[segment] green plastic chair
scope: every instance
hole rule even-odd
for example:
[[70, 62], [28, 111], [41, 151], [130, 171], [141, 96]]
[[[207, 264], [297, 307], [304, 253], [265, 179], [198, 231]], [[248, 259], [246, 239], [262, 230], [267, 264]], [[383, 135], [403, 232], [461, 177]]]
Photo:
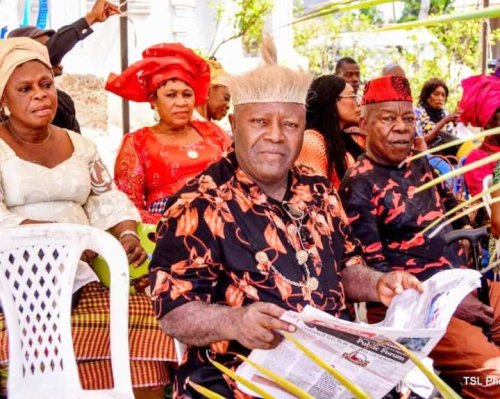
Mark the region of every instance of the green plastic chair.
[[[147, 252], [148, 256], [144, 263], [143, 263], [137, 267], [130, 265], [129, 270], [131, 284], [129, 290], [131, 294], [137, 292], [132, 283], [133, 280], [148, 274], [149, 270], [149, 264], [156, 244], [150, 239], [150, 235], [154, 236], [157, 226], [153, 224], [148, 224], [138, 223], [137, 228], [137, 232], [140, 238], [141, 245], [145, 250]], [[102, 284], [109, 288], [110, 285], [110, 275], [108, 266], [105, 260], [101, 256], [97, 256], [93, 261], [92, 266]]]

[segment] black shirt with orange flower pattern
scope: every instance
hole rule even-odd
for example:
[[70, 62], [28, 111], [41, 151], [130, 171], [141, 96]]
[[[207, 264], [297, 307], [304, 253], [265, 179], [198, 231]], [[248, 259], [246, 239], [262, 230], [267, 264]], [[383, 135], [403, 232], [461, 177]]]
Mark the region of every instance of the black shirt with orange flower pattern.
[[424, 228], [458, 204], [452, 192], [441, 184], [415, 194], [415, 189], [435, 178], [426, 158], [422, 158], [401, 166], [382, 165], [372, 160], [366, 154], [361, 156], [345, 176], [339, 192], [354, 235], [361, 243], [365, 260], [368, 265], [380, 271], [402, 270], [415, 274], [422, 282], [443, 269], [463, 266], [465, 262], [460, 245], [456, 243], [447, 246], [443, 238], [444, 234], [470, 223], [466, 217], [460, 219], [442, 229], [436, 237], [430, 238], [428, 234], [420, 234]]
[[[258, 301], [274, 303], [287, 310], [300, 311], [308, 304], [338, 317], [349, 318], [340, 274], [346, 264], [361, 264], [360, 247], [348, 237], [350, 232], [338, 195], [326, 178], [311, 174], [307, 168], [293, 168], [290, 173], [287, 192], [283, 201], [277, 201], [265, 195], [255, 183], [239, 168], [234, 151], [230, 149], [225, 157], [189, 183], [171, 199], [158, 228], [157, 244], [150, 267], [150, 276], [153, 301], [157, 317], [161, 318], [170, 311], [193, 300], [236, 307], [248, 305]], [[207, 357], [218, 360], [230, 368], [239, 364], [235, 357], [236, 353], [247, 355], [250, 351], [235, 341], [214, 343], [211, 347], [192, 347], [176, 375], [175, 397], [197, 397], [185, 383], [188, 378], [219, 393], [225, 397], [245, 397], [242, 393], [229, 386], [219, 371], [208, 362]], [[311, 276], [319, 279], [319, 287], [311, 292], [305, 288], [306, 273], [296, 258], [296, 251], [307, 250], [310, 255], [306, 265]], [[305, 215], [301, 221], [293, 221], [289, 211], [291, 207], [300, 208]], [[300, 241], [298, 228], [302, 237]]]

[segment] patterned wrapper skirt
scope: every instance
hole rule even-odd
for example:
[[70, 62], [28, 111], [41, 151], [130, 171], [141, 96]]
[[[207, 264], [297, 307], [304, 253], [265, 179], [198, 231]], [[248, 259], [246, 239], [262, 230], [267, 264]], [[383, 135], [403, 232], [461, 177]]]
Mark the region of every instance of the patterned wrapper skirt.
[[[110, 357], [109, 340], [109, 291], [102, 284], [95, 282], [83, 286], [77, 307], [72, 311], [72, 331], [74, 347], [81, 382], [84, 389], [110, 389], [113, 385]], [[176, 357], [172, 338], [164, 334], [160, 329], [159, 324], [154, 315], [150, 299], [146, 294], [131, 294], [129, 298], [129, 333], [130, 363], [133, 388], [167, 385], [170, 381], [168, 370], [169, 363], [176, 363]], [[8, 339], [3, 314], [0, 312], [0, 374], [2, 391], [5, 392], [6, 379], [8, 364]]]

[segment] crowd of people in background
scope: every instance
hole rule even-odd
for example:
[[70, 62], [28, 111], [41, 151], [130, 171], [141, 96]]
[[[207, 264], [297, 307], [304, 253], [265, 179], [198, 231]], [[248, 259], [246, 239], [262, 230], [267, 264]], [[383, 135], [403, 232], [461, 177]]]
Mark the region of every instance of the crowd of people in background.
[[[488, 177], [494, 185], [500, 181], [500, 162], [493, 161], [467, 172], [459, 194], [446, 182], [418, 195], [413, 190], [437, 175], [500, 152], [500, 135], [490, 135], [464, 155], [454, 146], [406, 164], [410, 155], [456, 140], [458, 125], [482, 131], [500, 127], [500, 66], [492, 73], [469, 77], [462, 82], [463, 95], [458, 107], [448, 112], [449, 87], [439, 76], [425, 82], [418, 96], [411, 93], [409, 77], [399, 65], [389, 62], [377, 77], [363, 78], [358, 62], [348, 56], [337, 61], [335, 73], [318, 76], [269, 63], [238, 76], [228, 74], [216, 59], [205, 59], [180, 43], [160, 43], [144, 50], [141, 58], [117, 75], [111, 73], [103, 89], [131, 101], [149, 103], [155, 123], [125, 134], [116, 158], [114, 177], [105, 169], [95, 144], [82, 135], [71, 96], [57, 88], [54, 78], [62, 73], [62, 59], [77, 43], [92, 33], [91, 26], [121, 12], [106, 0], [97, 0], [88, 15], [56, 31], [27, 26], [12, 31], [0, 44], [0, 227], [5, 228], [33, 223], [62, 222], [91, 225], [110, 232], [120, 241], [131, 265], [139, 266], [147, 257], [137, 233], [138, 222], [157, 225], [156, 248], [142, 288], [129, 297], [129, 327], [132, 379], [136, 398], [163, 398], [167, 386], [173, 384], [175, 398], [199, 398], [186, 381], [192, 380], [228, 398], [248, 398], [209, 362], [214, 359], [233, 369], [240, 363], [234, 354], [277, 347], [282, 338], [278, 331], [294, 332], [294, 326], [279, 319], [283, 312], [311, 305], [340, 318], [353, 319], [350, 303], [367, 302], [368, 322], [380, 322], [394, 295], [406, 289], [422, 290], [422, 282], [442, 270], [470, 266], [467, 244], [446, 245], [442, 236], [451, 230], [490, 224], [493, 236], [500, 237], [500, 202], [493, 204], [491, 219], [462, 217], [433, 238], [414, 239], [421, 231], [464, 199], [481, 193]], [[435, 368], [467, 398], [500, 398], [500, 385], [467, 384], [465, 378], [500, 378], [500, 296], [498, 282], [490, 281], [488, 304], [469, 294], [459, 306], [443, 338], [431, 354]], [[91, 268], [96, 254], [86, 250], [78, 266], [72, 308], [75, 352], [84, 389], [106, 389], [113, 385], [107, 349], [109, 292]], [[7, 376], [6, 325], [0, 313], [0, 367]], [[174, 338], [189, 346], [184, 358], [178, 359], [174, 349]], [[227, 116], [233, 133], [229, 134], [216, 123]]]

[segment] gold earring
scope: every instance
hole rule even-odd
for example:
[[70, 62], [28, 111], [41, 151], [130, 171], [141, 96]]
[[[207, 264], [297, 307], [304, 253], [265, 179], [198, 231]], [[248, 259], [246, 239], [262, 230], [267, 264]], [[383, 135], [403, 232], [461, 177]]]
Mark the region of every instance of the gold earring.
[[7, 118], [10, 114], [9, 110], [5, 104], [2, 104], [0, 107], [0, 116], [3, 118]]

